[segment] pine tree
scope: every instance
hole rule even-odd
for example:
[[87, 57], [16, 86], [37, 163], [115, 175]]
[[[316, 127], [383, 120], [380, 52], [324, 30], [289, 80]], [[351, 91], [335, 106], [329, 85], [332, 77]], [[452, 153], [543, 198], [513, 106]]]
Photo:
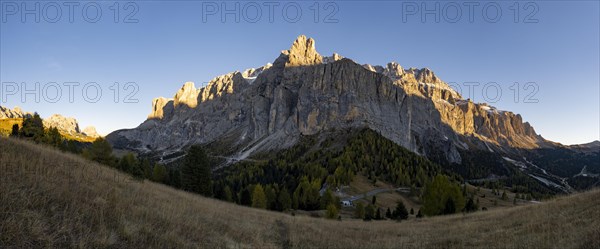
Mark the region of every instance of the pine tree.
[[398, 201], [396, 208], [392, 214], [392, 217], [397, 220], [407, 219], [408, 217], [408, 211], [407, 211], [405, 206], [402, 201]]
[[250, 191], [248, 188], [248, 186], [241, 191], [239, 195], [241, 196], [239, 198], [241, 206], [242, 205], [249, 206], [252, 204], [252, 199]]
[[326, 210], [326, 218], [330, 219], [334, 219], [338, 217], [338, 211], [335, 205], [333, 204], [328, 204]]
[[132, 153], [128, 153], [120, 159], [118, 164], [118, 168], [122, 171], [131, 174], [133, 174], [135, 166], [137, 163], [137, 162], [134, 155]]
[[267, 203], [267, 209], [275, 210], [276, 208], [277, 199], [277, 195], [273, 186], [269, 184], [264, 188], [264, 192], [266, 197]]
[[410, 215], [414, 215], [414, 210], [412, 207], [410, 210]]
[[321, 198], [321, 208], [325, 209], [328, 205], [333, 203], [334, 199], [333, 193], [332, 193], [330, 189], [327, 189]]
[[17, 124], [13, 124], [11, 134], [12, 137], [18, 137], [19, 135], [19, 125]]
[[356, 205], [355, 214], [355, 218], [362, 219], [366, 218], [365, 217], [365, 209], [363, 204], [361, 203], [363, 202], [358, 202]]
[[418, 218], [422, 218], [423, 217], [423, 213], [422, 215], [420, 208], [416, 216]]
[[20, 132], [23, 137], [32, 138], [36, 142], [40, 142], [43, 140], [44, 134], [44, 129], [43, 122], [39, 115], [39, 114], [36, 113], [31, 117], [24, 118]]
[[503, 191], [502, 196], [502, 200], [508, 200], [508, 197], [506, 191]]
[[390, 219], [392, 218], [392, 214], [390, 209], [388, 206], [386, 213], [385, 212], [385, 217]]
[[167, 170], [165, 166], [161, 164], [155, 164], [154, 168], [153, 169], [152, 178], [151, 176], [152, 181], [158, 182], [160, 183], [164, 183], [167, 175]]
[[445, 210], [441, 213], [444, 214], [452, 214], [456, 212], [456, 206], [454, 200], [452, 198], [448, 198], [446, 201], [444, 209]]
[[267, 208], [267, 201], [265, 193], [263, 187], [259, 184], [254, 187], [254, 189], [252, 193], [252, 207], [256, 208], [265, 209]]
[[230, 202], [234, 201], [233, 200], [233, 195], [231, 190], [229, 186], [225, 186], [224, 190], [223, 191], [223, 200]]
[[212, 188], [212, 171], [208, 157], [202, 147], [198, 145], [195, 145], [190, 147], [189, 151], [185, 157], [184, 162], [181, 168], [181, 180], [183, 189], [192, 192], [211, 197], [213, 193]]
[[376, 203], [376, 196], [374, 196], [376, 195], [372, 196], [372, 202], [371, 202], [374, 206]]
[[423, 197], [423, 214], [428, 215], [433, 215], [446, 214], [452, 210], [456, 211], [464, 209], [465, 202], [464, 197], [458, 185], [450, 181], [447, 176], [441, 175], [436, 175], [433, 180], [426, 185]]
[[60, 133], [56, 127], [50, 127], [45, 134], [45, 143], [58, 148], [62, 145], [63, 141], [62, 135]]
[[97, 162], [110, 166], [115, 166], [116, 159], [112, 156], [112, 146], [103, 138], [97, 138], [87, 150], [86, 148], [83, 152], [84, 157]]
[[151, 179], [153, 171], [150, 163], [148, 159], [147, 158], [143, 158], [143, 159], [139, 161], [139, 166], [140, 168], [143, 172], [143, 177], [147, 179]]
[[291, 204], [292, 201], [289, 194], [288, 190], [284, 188], [284, 189], [281, 190], [278, 197], [278, 200], [281, 211], [286, 211], [290, 209], [292, 205]]
[[375, 219], [377, 220], [381, 220], [382, 218], [380, 208], [377, 208], [376, 210]]
[[371, 220], [375, 218], [375, 207], [371, 204], [369, 203], [364, 210], [365, 210], [364, 215], [364, 219], [367, 220]]

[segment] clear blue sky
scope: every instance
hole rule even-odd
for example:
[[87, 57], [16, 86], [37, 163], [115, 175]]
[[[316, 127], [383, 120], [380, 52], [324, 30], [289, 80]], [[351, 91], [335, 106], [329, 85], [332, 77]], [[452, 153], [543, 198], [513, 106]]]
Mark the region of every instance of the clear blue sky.
[[[36, 23], [33, 15], [27, 15], [24, 24], [19, 13], [2, 1], [0, 28], [0, 82], [23, 82], [32, 89], [37, 81], [43, 87], [54, 81], [63, 86], [61, 100], [54, 104], [42, 99], [38, 104], [30, 94], [24, 102], [19, 95], [0, 96], [1, 105], [10, 107], [19, 106], [28, 111], [38, 111], [44, 118], [54, 113], [76, 117], [82, 126], [95, 125], [103, 135], [117, 129], [134, 127], [144, 121], [151, 108], [151, 99], [159, 96], [172, 97], [185, 81], [194, 81], [198, 85], [224, 73], [263, 65], [274, 60], [281, 50], [287, 49], [300, 33], [315, 38], [319, 53], [326, 55], [336, 52], [360, 63], [379, 64], [396, 61], [404, 67], [429, 67], [444, 80], [462, 85], [466, 82], [480, 82], [472, 99], [483, 103], [482, 88], [486, 83], [497, 82], [504, 94], [493, 106], [519, 113], [545, 138], [567, 144], [590, 142], [600, 138], [599, 18], [600, 8], [598, 1], [568, 1], [534, 2], [536, 6], [526, 6], [526, 2], [519, 2], [518, 23], [514, 22], [514, 2], [497, 2], [502, 12], [497, 22], [486, 21], [483, 16], [483, 3], [474, 7], [473, 22], [469, 20], [468, 7], [459, 2], [462, 16], [454, 23], [450, 22], [456, 15], [456, 6], [434, 1], [426, 2], [428, 9], [439, 3], [440, 22], [436, 23], [433, 15], [426, 15], [425, 23], [421, 19], [421, 4], [415, 15], [404, 15], [413, 2], [369, 1], [336, 2], [331, 6], [319, 1], [319, 23], [314, 22], [314, 1], [298, 2], [303, 13], [296, 24], [283, 19], [283, 3], [274, 7], [273, 23], [269, 22], [269, 7], [260, 2], [262, 16], [254, 24], [256, 5], [240, 2], [241, 21], [237, 24], [231, 14], [221, 22], [221, 4], [216, 15], [203, 15], [202, 1], [163, 1], [137, 2], [138, 11], [133, 17], [138, 23], [122, 23], [133, 7], [124, 10], [125, 2], [120, 2], [119, 23], [114, 23], [113, 1], [98, 2], [103, 14], [97, 23], [86, 22], [82, 15], [83, 2], [74, 8], [73, 23], [69, 23], [68, 6], [59, 5], [62, 14], [56, 23], [50, 23], [56, 16], [56, 6], [45, 6], [46, 2], [40, 2], [40, 23]], [[87, 103], [80, 92], [87, 82], [98, 82], [104, 93], [98, 103]], [[138, 103], [122, 103], [127, 91], [122, 89], [126, 81], [139, 84]], [[523, 98], [535, 89], [523, 89], [526, 82], [535, 82], [539, 88], [534, 97], [539, 103], [524, 103]], [[74, 103], [70, 103], [64, 82], [79, 82], [81, 86], [75, 87]], [[121, 91], [119, 103], [114, 103], [111, 86], [120, 81]], [[519, 101], [515, 103], [513, 83], [520, 82]], [[495, 6], [488, 6], [487, 19], [495, 19]], [[338, 23], [323, 23], [335, 6], [337, 10], [330, 19]], [[295, 19], [294, 6], [288, 6], [288, 19]], [[95, 18], [94, 6], [88, 6], [88, 18]], [[48, 98], [55, 97], [55, 88], [47, 87]], [[523, 23], [525, 19], [536, 19], [538, 23]], [[28, 8], [33, 10], [35, 2], [26, 2]], [[236, 2], [226, 2], [228, 8], [234, 8]], [[468, 97], [467, 89], [463, 87], [463, 96]]]

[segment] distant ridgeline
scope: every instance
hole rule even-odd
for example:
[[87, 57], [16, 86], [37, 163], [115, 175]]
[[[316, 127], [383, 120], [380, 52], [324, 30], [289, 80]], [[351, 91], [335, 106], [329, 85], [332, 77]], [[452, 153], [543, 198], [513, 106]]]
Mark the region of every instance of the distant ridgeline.
[[[77, 120], [73, 118], [64, 117], [58, 114], [55, 114], [45, 119], [41, 119], [38, 115], [36, 119], [40, 118], [42, 126], [42, 128], [47, 130], [51, 128], [56, 128], [63, 137], [68, 140], [73, 140], [81, 142], [92, 142], [99, 136], [93, 126], [89, 126], [82, 130], [80, 130]], [[32, 118], [37, 115], [37, 113], [23, 112], [18, 106], [13, 109], [10, 109], [0, 106], [0, 135], [4, 136], [8, 136], [12, 133], [14, 125], [17, 125], [16, 129], [20, 129], [23, 125], [24, 120]]]

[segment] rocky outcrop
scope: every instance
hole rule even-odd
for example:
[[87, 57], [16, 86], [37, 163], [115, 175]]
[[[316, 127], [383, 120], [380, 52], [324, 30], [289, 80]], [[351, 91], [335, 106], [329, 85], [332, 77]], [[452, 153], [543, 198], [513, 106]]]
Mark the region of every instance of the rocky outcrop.
[[171, 113], [174, 107], [173, 100], [174, 99], [168, 99], [166, 98], [161, 97], [153, 99], [152, 104], [152, 110], [151, 114], [148, 115], [148, 119], [153, 119], [157, 118], [160, 119], [164, 118], [164, 114], [167, 113]]
[[78, 123], [76, 119], [71, 117], [65, 117], [61, 115], [57, 114], [54, 114], [48, 118], [44, 119], [43, 120], [44, 127], [49, 128], [57, 128], [60, 132], [70, 134], [80, 134], [81, 132]]
[[97, 133], [97, 132], [95, 127], [93, 126], [87, 126], [87, 127], [83, 129], [81, 133], [88, 137], [97, 138], [101, 136]]
[[178, 91], [173, 100], [162, 98], [153, 100], [153, 109], [149, 119], [135, 129], [115, 131], [106, 138], [116, 147], [133, 150], [144, 153], [158, 153], [161, 158], [193, 144], [216, 142], [225, 143], [230, 157], [243, 158], [258, 152], [281, 149], [294, 144], [301, 135], [314, 135], [334, 129], [367, 127], [378, 132], [387, 138], [415, 152], [426, 156], [432, 153], [440, 153], [450, 162], [461, 162], [459, 150], [475, 148], [490, 150], [506, 150], [542, 146], [545, 140], [536, 134], [532, 127], [523, 121], [520, 115], [496, 110], [491, 107], [466, 100], [428, 69], [402, 68], [398, 63], [389, 63], [386, 67], [366, 65], [360, 65], [349, 59], [336, 55], [324, 58], [316, 51], [314, 40], [300, 36], [289, 49], [282, 52], [272, 65], [264, 68], [258, 73], [254, 70], [230, 73], [211, 80], [206, 87], [197, 90], [193, 84], [187, 83]]
[[33, 115], [30, 113], [26, 113], [21, 110], [22, 109], [18, 107], [14, 107], [12, 110], [8, 108], [0, 106], [0, 119], [11, 118], [21, 118]]
[[315, 45], [315, 41], [311, 38], [307, 39], [305, 35], [300, 35], [292, 45], [292, 47], [287, 51], [283, 53], [288, 55], [288, 61], [285, 66], [301, 66], [314, 65], [319, 64], [323, 62], [323, 58], [316, 50]]

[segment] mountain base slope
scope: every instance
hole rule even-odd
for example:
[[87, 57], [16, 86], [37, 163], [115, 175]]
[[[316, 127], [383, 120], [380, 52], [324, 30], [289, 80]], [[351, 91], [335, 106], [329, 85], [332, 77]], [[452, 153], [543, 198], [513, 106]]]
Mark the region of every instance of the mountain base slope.
[[394, 222], [333, 221], [253, 209], [198, 196], [155, 183], [135, 181], [128, 176], [110, 168], [90, 162], [74, 155], [62, 153], [52, 149], [13, 139], [0, 138], [0, 240], [0, 248], [80, 247], [121, 248], [125, 247], [146, 248], [306, 248], [310, 247], [351, 248], [600, 248], [600, 189], [565, 197], [539, 204], [500, 210], [422, 219], [398, 223]]

